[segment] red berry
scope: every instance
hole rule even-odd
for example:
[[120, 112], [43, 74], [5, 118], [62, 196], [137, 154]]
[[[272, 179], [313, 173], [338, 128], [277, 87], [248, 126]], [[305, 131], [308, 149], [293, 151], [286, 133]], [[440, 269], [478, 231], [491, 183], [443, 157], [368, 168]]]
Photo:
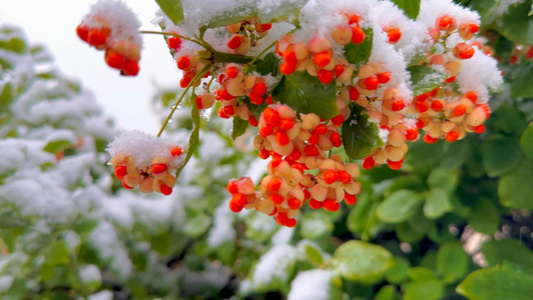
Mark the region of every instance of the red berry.
[[330, 140], [334, 146], [335, 147], [340, 147], [342, 144], [342, 139], [339, 133], [336, 132], [332, 132], [330, 138]]
[[249, 97], [250, 97], [250, 102], [251, 102], [256, 105], [261, 105], [265, 100], [265, 98], [256, 94], [252, 92]]
[[311, 145], [306, 145], [304, 148], [304, 152], [305, 152], [307, 156], [317, 156], [319, 155], [319, 151], [318, 150], [315, 146]]
[[161, 193], [168, 196], [169, 195], [172, 193], [172, 188], [164, 184], [162, 184], [160, 188]]
[[373, 168], [375, 164], [374, 158], [370, 157], [366, 157], [368, 158], [363, 159], [362, 164], [362, 168], [367, 169], [367, 170]]
[[95, 46], [99, 46], [105, 44], [106, 40], [106, 37], [101, 31], [97, 29], [94, 29], [89, 31], [87, 41], [90, 45]]
[[167, 169], [167, 165], [165, 164], [152, 164], [151, 167], [152, 173], [158, 174], [159, 173], [165, 172]]
[[365, 85], [367, 90], [376, 90], [379, 86], [379, 81], [377, 77], [378, 76], [371, 76], [373, 77], [369, 77], [364, 80], [364, 85]]
[[290, 140], [286, 133], [284, 131], [280, 130], [279, 129], [276, 133], [276, 139], [280, 146], [284, 146], [288, 144], [289, 144]]
[[189, 68], [190, 66], [190, 60], [188, 56], [182, 56], [178, 58], [177, 63], [177, 67], [181, 70], [185, 70]]
[[255, 127], [259, 126], [258, 125], [258, 122], [256, 117], [254, 116], [250, 116], [249, 118], [249, 122], [250, 126]]
[[363, 30], [358, 26], [354, 26], [353, 28], [352, 26], [352, 42], [355, 44], [359, 44], [363, 42], [365, 38], [365, 34]]
[[340, 114], [336, 116], [331, 119], [331, 122], [335, 125], [339, 125], [343, 123], [344, 121], [344, 116], [343, 118], [342, 114]]
[[117, 179], [122, 180], [127, 173], [127, 169], [126, 166], [122, 165], [118, 165], [115, 169], [114, 173]]
[[139, 67], [138, 62], [131, 60], [126, 60], [124, 64], [124, 68], [123, 70], [125, 75], [131, 76], [135, 76], [137, 75], [139, 71]]
[[333, 70], [335, 74], [335, 77], [337, 77], [341, 76], [344, 71], [344, 67], [341, 65], [335, 65]]
[[346, 184], [350, 183], [352, 179], [351, 175], [347, 172], [343, 170], [337, 172], [338, 180], [344, 184]]
[[387, 31], [388, 40], [390, 41], [388, 42], [393, 44], [398, 42], [400, 39], [402, 35], [400, 30], [397, 28], [393, 28]]
[[171, 149], [171, 154], [173, 157], [178, 156], [180, 156], [183, 152], [182, 148], [180, 147], [175, 147]]
[[318, 72], [318, 78], [323, 84], [327, 84], [331, 82], [333, 79], [333, 73], [334, 72], [323, 69], [320, 69]]
[[314, 199], [310, 199], [309, 202], [309, 206], [313, 209], [319, 209], [323, 206], [322, 202], [320, 202]]
[[377, 76], [379, 83], [384, 84], [388, 83], [390, 80], [391, 76], [389, 72], [383, 72], [378, 74], [377, 75]]
[[270, 197], [273, 203], [277, 204], [277, 205], [281, 204], [284, 200], [284, 197], [276, 193], [274, 193], [270, 195]]
[[406, 106], [405, 102], [401, 99], [397, 100], [392, 103], [392, 110], [395, 111], [399, 111], [405, 108]]
[[438, 138], [434, 138], [430, 136], [427, 134], [426, 134], [423, 139], [426, 143], [430, 144], [434, 143], [438, 141]]
[[241, 193], [235, 193], [233, 196], [231, 201], [232, 201], [239, 205], [240, 206], [245, 206], [247, 203], [247, 199], [245, 195]]
[[272, 177], [267, 184], [266, 189], [269, 192], [277, 192], [281, 186], [281, 180], [277, 177]]
[[286, 118], [281, 120], [280, 128], [284, 131], [287, 131], [293, 128], [294, 124], [294, 122], [293, 120], [289, 118]]
[[169, 37], [167, 41], [169, 48], [176, 50], [174, 51], [179, 51], [181, 47], [181, 40], [179, 37], [171, 36], [173, 37]]
[[323, 180], [324, 180], [326, 184], [331, 184], [338, 180], [338, 175], [336, 171], [332, 170], [327, 170], [323, 175]]
[[76, 29], [76, 31], [78, 35], [80, 38], [81, 39], [86, 42], [88, 41], [89, 29], [87, 26], [78, 25]]
[[295, 226], [297, 222], [295, 219], [287, 219], [285, 223], [285, 226], [289, 228], [291, 228]]
[[234, 78], [238, 76], [240, 72], [238, 68], [236, 67], [230, 67], [226, 69], [226, 74], [228, 78]]
[[326, 125], [324, 124], [320, 124], [315, 127], [314, 132], [318, 135], [322, 135], [326, 133], [327, 133], [328, 129]]
[[230, 194], [234, 194], [238, 193], [239, 190], [238, 187], [236, 180], [231, 180], [227, 185], [227, 190]]
[[470, 91], [465, 94], [465, 97], [472, 101], [472, 103], [476, 103], [478, 99], [477, 93]]
[[389, 160], [388, 162], [387, 160], [387, 163], [390, 169], [394, 170], [398, 170], [401, 169], [403, 162], [403, 158], [401, 161], [395, 162]]
[[332, 212], [339, 210], [340, 206], [339, 203], [334, 201], [335, 200], [330, 199], [326, 199], [322, 204], [325, 210]]
[[419, 133], [417, 129], [414, 128], [410, 128], [406, 130], [406, 134], [405, 135], [407, 140], [412, 141], [416, 140], [418, 137]]
[[344, 201], [349, 205], [353, 205], [355, 204], [357, 200], [355, 195], [352, 195], [345, 192], [345, 194]]
[[289, 208], [292, 210], [296, 210], [300, 208], [301, 204], [301, 203], [298, 199], [294, 198], [290, 198], [288, 201]]
[[474, 130], [475, 133], [480, 134], [484, 132], [485, 131], [485, 127], [482, 123], [481, 125], [475, 127]]
[[415, 103], [415, 107], [417, 111], [417, 112], [421, 113], [426, 112], [429, 108], [428, 104], [426, 102], [418, 101]]
[[259, 82], [255, 84], [253, 88], [253, 93], [254, 93], [258, 95], [263, 95], [267, 92], [267, 88], [266, 84], [262, 82]]
[[234, 201], [230, 201], [229, 203], [229, 207], [232, 212], [236, 213], [240, 212], [243, 208], [243, 206], [241, 206], [235, 202]]
[[459, 104], [461, 105], [457, 105], [453, 110], [453, 115], [457, 116], [461, 116], [465, 114], [467, 109], [465, 105]]
[[442, 110], [443, 108], [443, 104], [439, 101], [436, 100], [431, 102], [431, 109], [436, 112], [438, 112]]
[[133, 187], [128, 186], [125, 181], [126, 180], [122, 180], [122, 184], [125, 189], [133, 189]]
[[358, 99], [360, 97], [360, 93], [359, 92], [356, 88], [352, 87], [351, 88], [350, 86], [349, 91], [350, 100], [354, 100], [354, 101]]
[[228, 48], [232, 49], [236, 49], [239, 48], [242, 43], [242, 36], [237, 34], [233, 34], [235, 35], [232, 35], [227, 43]]
[[458, 139], [459, 135], [459, 133], [455, 131], [451, 131], [447, 133], [445, 138], [446, 140], [447, 141], [451, 143], [456, 141]]

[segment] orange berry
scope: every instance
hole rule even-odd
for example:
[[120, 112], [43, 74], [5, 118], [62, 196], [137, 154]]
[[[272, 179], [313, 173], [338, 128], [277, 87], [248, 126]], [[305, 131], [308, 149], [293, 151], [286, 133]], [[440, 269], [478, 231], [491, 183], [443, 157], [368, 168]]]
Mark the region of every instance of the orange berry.
[[460, 104], [461, 105], [457, 105], [453, 110], [453, 115], [456, 116], [461, 116], [465, 114], [467, 109], [468, 108], [464, 105]]
[[294, 122], [293, 120], [289, 118], [284, 118], [286, 119], [282, 119], [281, 122], [280, 126], [281, 130], [286, 131], [287, 131], [293, 128], [294, 124]]
[[171, 154], [173, 157], [178, 156], [180, 156], [183, 152], [182, 148], [180, 147], [175, 147], [171, 149]]
[[241, 206], [245, 206], [247, 203], [247, 199], [245, 195], [241, 193], [234, 193], [232, 199], [230, 200]]
[[401, 161], [395, 162], [389, 160], [387, 161], [387, 165], [388, 165], [390, 169], [394, 170], [398, 170], [401, 169], [403, 162], [403, 158]]
[[431, 144], [436, 142], [439, 140], [436, 138], [434, 138], [430, 136], [427, 134], [426, 134], [423, 139], [425, 143]]
[[131, 60], [126, 60], [124, 64], [123, 74], [130, 76], [135, 76], [137, 75], [139, 71], [139, 67], [138, 62]]
[[235, 180], [233, 180], [229, 182], [226, 187], [228, 192], [231, 194], [235, 194], [238, 193], [239, 189], [238, 188], [237, 181]]
[[[224, 119], [228, 119], [231, 117], [227, 115], [224, 112], [224, 111], [223, 107], [220, 107], [218, 111], [218, 113], [219, 117]], [[181, 85], [181, 82], [180, 83]]]
[[439, 29], [441, 30], [448, 31], [455, 29], [456, 23], [455, 19], [447, 15], [446, 15], [438, 19], [437, 20]]
[[177, 67], [181, 70], [185, 70], [189, 68], [190, 66], [190, 60], [188, 56], [182, 56], [178, 58], [177, 63]]
[[331, 119], [331, 122], [335, 125], [339, 125], [343, 123], [344, 121], [344, 116], [343, 118], [342, 114], [340, 114], [336, 116]]
[[265, 98], [256, 94], [252, 92], [249, 96], [251, 102], [256, 105], [261, 105], [265, 100]]
[[291, 228], [295, 226], [297, 222], [295, 219], [288, 218], [285, 223], [285, 226], [289, 228]]
[[78, 35], [80, 38], [81, 39], [86, 42], [88, 41], [89, 29], [87, 26], [82, 26], [81, 24], [77, 26], [76, 31]]
[[372, 168], [376, 165], [375, 164], [374, 158], [370, 157], [366, 157], [368, 158], [363, 159], [362, 164], [362, 168], [367, 169], [367, 170]]
[[264, 138], [265, 138], [273, 133], [273, 129], [272, 127], [267, 125], [268, 126], [262, 127], [259, 130], [259, 135]]
[[469, 99], [475, 104], [477, 102], [478, 98], [477, 93], [470, 91], [465, 94], [465, 97]]
[[301, 153], [298, 149], [293, 149], [293, 150], [289, 155], [290, 158], [294, 160], [298, 160], [300, 159], [302, 154]]
[[450, 83], [455, 81], [456, 77], [457, 76], [453, 76], [451, 77], [450, 77], [446, 79], [445, 78], [445, 82]]
[[388, 72], [383, 72], [378, 74], [377, 73], [378, 82], [382, 84], [388, 83], [390, 81], [391, 77], [390, 73]]
[[328, 65], [330, 63], [331, 59], [331, 53], [328, 51], [322, 51], [324, 52], [317, 53], [313, 55], [313, 59], [316, 65], [320, 67], [324, 67]]
[[87, 41], [90, 45], [95, 46], [100, 46], [104, 44], [105, 44], [106, 40], [107, 37], [98, 29], [92, 29], [94, 30], [90, 30], [88, 34]]
[[417, 139], [419, 134], [418, 130], [413, 128], [410, 128], [406, 130], [406, 134], [405, 135], [407, 140], [412, 141], [416, 140]]
[[280, 72], [285, 75], [289, 75], [293, 73], [296, 69], [296, 64], [292, 64], [285, 62], [280, 65]]
[[284, 200], [284, 197], [276, 193], [274, 193], [270, 195], [270, 197], [273, 203], [277, 204], [277, 205], [281, 204]]
[[161, 193], [168, 196], [169, 195], [172, 193], [172, 188], [164, 184], [162, 184], [160, 188]]
[[167, 41], [169, 48], [176, 50], [174, 51], [179, 51], [181, 47], [181, 40], [179, 37], [171, 36], [173, 37], [169, 37]]
[[437, 112], [441, 111], [443, 108], [443, 106], [441, 102], [436, 100], [431, 102], [431, 109]]
[[115, 169], [114, 173], [117, 179], [122, 180], [127, 173], [127, 169], [126, 166], [122, 165], [118, 165]]
[[326, 133], [327, 133], [328, 129], [326, 125], [324, 124], [320, 124], [315, 127], [314, 132], [318, 135], [322, 135]]
[[233, 201], [230, 201], [229, 203], [229, 207], [232, 212], [236, 213], [240, 212], [243, 208], [244, 207], [240, 205]]
[[258, 156], [262, 159], [264, 159], [264, 160], [270, 157], [270, 151], [264, 148], [263, 147], [260, 151]]
[[400, 39], [402, 34], [401, 33], [400, 29], [396, 28], [392, 28], [392, 29], [387, 30], [387, 34], [389, 42], [389, 43], [393, 44], [397, 43]]
[[379, 81], [377, 77], [378, 76], [372, 76], [365, 79], [364, 80], [364, 86], [365, 86], [367, 90], [376, 90], [379, 86]]
[[284, 62], [285, 62], [292, 65], [296, 65], [298, 61], [297, 60], [295, 52], [291, 51], [285, 51], [282, 57]]
[[281, 226], [285, 226], [287, 223], [287, 222], [289, 219], [286, 214], [287, 213], [280, 212], [275, 218], [275, 219]]
[[273, 176], [268, 182], [266, 188], [266, 190], [272, 193], [275, 192], [277, 192], [281, 186], [281, 180], [277, 177]]
[[355, 204], [357, 200], [355, 195], [351, 195], [351, 194], [345, 192], [344, 201], [349, 205], [353, 205]]
[[474, 127], [474, 131], [475, 133], [480, 134], [484, 132], [485, 131], [485, 127], [482, 123], [481, 125]]
[[258, 95], [263, 95], [267, 92], [267, 88], [266, 84], [262, 82], [259, 82], [255, 84], [253, 88], [253, 93], [254, 93]]
[[399, 111], [405, 108], [406, 106], [405, 102], [401, 99], [397, 100], [392, 103], [392, 110], [395, 111]]
[[354, 26], [353, 28], [352, 26], [352, 42], [355, 44], [359, 44], [363, 42], [365, 38], [365, 34], [363, 30], [358, 26]]
[[343, 170], [337, 172], [338, 179], [336, 179], [344, 184], [347, 184], [351, 182], [352, 178], [351, 175], [347, 172]]
[[322, 204], [325, 210], [332, 212], [338, 211], [340, 207], [339, 203], [334, 201], [335, 200], [330, 199], [326, 199]]
[[352, 87], [351, 88], [350, 86], [349, 91], [350, 100], [354, 100], [354, 101], [358, 99], [360, 97], [360, 93], [359, 92], [356, 88]]
[[165, 164], [152, 164], [151, 167], [152, 173], [156, 173], [154, 174], [165, 172], [167, 169], [167, 165]]
[[230, 38], [227, 43], [228, 48], [233, 49], [237, 49], [241, 46], [242, 42], [242, 38], [243, 36], [239, 34], [233, 34]]
[[336, 171], [332, 170], [327, 170], [323, 175], [323, 179], [326, 183], [327, 184], [331, 184], [338, 180], [338, 175]]
[[266, 23], [264, 24], [256, 24], [256, 30], [259, 29], [259, 31], [263, 32], [271, 29], [272, 27], [272, 23]]
[[333, 73], [334, 72], [323, 69], [322, 69], [318, 71], [318, 78], [323, 84], [327, 84], [331, 82], [333, 79]]
[[289, 138], [285, 132], [281, 130], [278, 130], [276, 133], [276, 139], [280, 146], [284, 146], [289, 144], [290, 143], [290, 139]]
[[320, 202], [314, 199], [310, 199], [309, 202], [309, 206], [313, 209], [319, 209], [323, 206], [322, 202]]
[[300, 208], [301, 204], [301, 203], [298, 199], [294, 198], [290, 198], [288, 201], [289, 208], [292, 210], [296, 210]]
[[238, 76], [240, 72], [238, 68], [236, 67], [230, 67], [226, 69], [226, 72], [225, 72], [228, 78], [234, 78]]
[[429, 108], [428, 104], [426, 102], [418, 101], [415, 103], [415, 107], [417, 111], [417, 112], [421, 113], [426, 112]]
[[451, 131], [447, 133], [445, 138], [447, 142], [451, 142], [450, 143], [454, 142], [458, 139], [459, 135], [459, 133], [455, 131]]

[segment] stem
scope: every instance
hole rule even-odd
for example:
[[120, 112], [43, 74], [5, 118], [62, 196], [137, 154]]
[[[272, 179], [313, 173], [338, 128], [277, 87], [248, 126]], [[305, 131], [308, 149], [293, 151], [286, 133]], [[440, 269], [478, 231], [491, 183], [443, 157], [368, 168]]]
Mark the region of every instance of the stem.
[[257, 55], [254, 58], [249, 64], [249, 65], [253, 65], [258, 59], [270, 49], [274, 46], [275, 46], [278, 41], [277, 40], [273, 42], [264, 49]]
[[199, 71], [191, 81], [184, 91], [182, 93], [174, 106], [166, 119], [163, 124], [158, 134], [157, 133], [157, 137], [160, 137], [166, 127], [166, 126], [170, 120], [173, 114], [187, 93], [190, 88], [197, 83], [197, 81], [201, 79], [208, 71], [211, 67], [211, 65], [206, 65]]
[[228, 53], [227, 53], [215, 51], [213, 53], [213, 63], [247, 63], [251, 61], [253, 61], [254, 57], [244, 55]]
[[208, 44], [204, 42], [177, 34], [175, 33], [169, 32], [151, 31], [143, 30], [139, 32], [142, 34], [157, 34], [166, 36], [168, 35], [181, 38], [182, 39], [195, 43], [201, 46], [207, 50], [211, 52], [216, 52], [214, 48]]

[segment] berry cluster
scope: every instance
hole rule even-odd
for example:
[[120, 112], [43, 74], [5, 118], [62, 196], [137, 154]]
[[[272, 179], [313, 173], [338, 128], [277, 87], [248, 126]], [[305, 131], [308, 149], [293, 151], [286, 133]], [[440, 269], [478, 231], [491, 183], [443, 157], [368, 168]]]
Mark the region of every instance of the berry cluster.
[[[81, 39], [97, 49], [105, 51], [105, 60], [108, 66], [112, 68], [120, 71], [121, 75], [130, 76], [136, 76], [139, 71], [140, 52], [142, 45], [141, 40], [138, 33], [135, 15], [119, 2], [101, 2], [93, 7], [93, 11], [85, 17], [75, 30]], [[117, 10], [124, 14], [124, 18], [118, 18], [109, 11], [115, 11]]]
[[269, 31], [272, 27], [272, 23], [267, 23], [263, 24], [259, 23], [256, 17], [248, 19], [226, 26], [226, 28], [231, 35], [227, 42], [227, 47], [233, 51], [238, 54], [247, 54], [253, 46], [257, 46], [258, 40], [267, 35]]
[[177, 179], [172, 173], [178, 168], [182, 161], [183, 157], [183, 149], [174, 143], [145, 135], [139, 132], [132, 131], [123, 133], [112, 142], [108, 149], [112, 156], [110, 163], [117, 179], [121, 180], [123, 187], [127, 189], [132, 189], [138, 185], [141, 192], [146, 193], [156, 192], [166, 195], [170, 195]]

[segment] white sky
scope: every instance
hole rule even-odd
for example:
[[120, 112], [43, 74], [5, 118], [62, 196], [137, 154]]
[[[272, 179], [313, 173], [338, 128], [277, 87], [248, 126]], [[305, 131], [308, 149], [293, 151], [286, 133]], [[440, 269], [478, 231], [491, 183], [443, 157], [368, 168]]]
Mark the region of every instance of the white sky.
[[[89, 11], [89, 6], [97, 0], [0, 0], [0, 22], [19, 26], [23, 28], [32, 44], [41, 43], [46, 45], [55, 57], [57, 65], [64, 74], [83, 83], [84, 88], [90, 90], [95, 94], [98, 101], [104, 106], [106, 113], [114, 119], [119, 128], [127, 130], [137, 129], [155, 135], [159, 129], [159, 121], [155, 119], [151, 106], [152, 97], [157, 90], [156, 86], [171, 87], [177, 87], [179, 83], [180, 73], [171, 57], [161, 36], [153, 35], [143, 35], [144, 48], [141, 54], [140, 69], [139, 75], [135, 77], [126, 77], [120, 76], [118, 71], [108, 67], [103, 58], [104, 52], [91, 48], [77, 37], [75, 29], [85, 14]], [[129, 7], [138, 15], [142, 22], [142, 29], [149, 30], [158, 30], [151, 22], [158, 8], [155, 0], [125, 0]]]

